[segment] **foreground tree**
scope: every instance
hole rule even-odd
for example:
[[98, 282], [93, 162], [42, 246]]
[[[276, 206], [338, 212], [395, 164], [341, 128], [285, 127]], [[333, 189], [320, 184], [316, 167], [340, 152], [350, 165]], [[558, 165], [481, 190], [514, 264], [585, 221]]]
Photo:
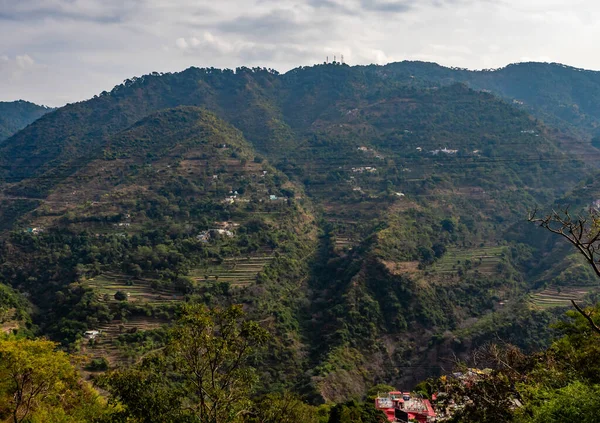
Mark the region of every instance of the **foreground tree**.
[[282, 394], [276, 393], [269, 394], [255, 402], [251, 412], [245, 419], [245, 423], [319, 423], [318, 409], [301, 401], [297, 396], [287, 392]]
[[210, 309], [201, 305], [186, 306], [171, 334], [171, 338], [164, 349], [147, 357], [135, 368], [113, 372], [101, 379], [100, 384], [110, 392], [113, 399], [124, 406], [123, 416], [138, 422], [191, 422], [216, 423], [241, 421], [242, 417], [251, 413], [252, 406], [250, 396], [256, 383], [256, 376], [251, 360], [268, 339], [268, 333], [255, 322], [245, 320], [241, 306]]
[[[529, 217], [529, 221], [536, 223], [543, 228], [555, 234], [559, 235], [575, 246], [595, 272], [598, 277], [600, 277], [600, 213], [592, 208], [587, 215], [583, 215], [573, 216], [568, 207], [561, 211], [554, 211], [540, 218], [536, 209]], [[573, 300], [570, 301], [579, 314], [585, 318], [590, 326], [596, 333], [600, 334], [600, 327], [594, 321], [593, 316], [593, 312], [589, 310], [584, 310]]]
[[7, 338], [0, 340], [0, 420], [6, 420], [14, 423], [43, 421], [80, 422], [91, 421], [102, 416], [103, 412], [96, 393], [79, 380], [78, 373], [71, 363], [67, 354], [56, 350], [57, 345], [51, 341]]

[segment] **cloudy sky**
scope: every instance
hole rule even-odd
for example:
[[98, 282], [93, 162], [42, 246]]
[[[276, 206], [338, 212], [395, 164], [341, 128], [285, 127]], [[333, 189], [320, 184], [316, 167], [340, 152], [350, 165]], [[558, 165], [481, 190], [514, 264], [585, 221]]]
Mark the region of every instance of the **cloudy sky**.
[[343, 54], [348, 64], [386, 63], [403, 60], [421, 60], [475, 69], [500, 67], [516, 61], [554, 61], [591, 69], [600, 69], [600, 55], [596, 54], [600, 31], [600, 4], [593, 0], [0, 0], [0, 101], [22, 99], [53, 106], [86, 99], [121, 82], [126, 78], [153, 72], [178, 71], [190, 66], [236, 67], [241, 65], [273, 67], [283, 72], [297, 66], [313, 64]]

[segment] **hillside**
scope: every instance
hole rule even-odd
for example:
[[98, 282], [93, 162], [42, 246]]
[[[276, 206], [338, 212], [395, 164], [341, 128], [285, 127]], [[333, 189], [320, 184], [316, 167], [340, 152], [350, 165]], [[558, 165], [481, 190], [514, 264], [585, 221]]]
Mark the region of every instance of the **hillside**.
[[[438, 86], [411, 79], [392, 81], [387, 74], [338, 64], [299, 68], [282, 75], [263, 69], [218, 70], [192, 68], [177, 74], [152, 74], [131, 80], [88, 101], [62, 107], [0, 143], [2, 282], [29, 295], [43, 318], [38, 319], [43, 334], [116, 365], [132, 362], [164, 342], [162, 328], [172, 320], [182, 302], [196, 300], [210, 305], [241, 303], [276, 336], [260, 375], [264, 389], [285, 386], [323, 400], [339, 400], [362, 395], [370, 384], [382, 381], [407, 386], [442, 370], [446, 358], [464, 354], [498, 334], [532, 351], [549, 343], [548, 332], [543, 329], [554, 313], [534, 307], [530, 298], [554, 278], [535, 266], [535, 255], [547, 253], [547, 246], [514, 235], [515, 228], [537, 204], [551, 204], [589, 175], [593, 167], [564, 147], [565, 137], [514, 105], [461, 84]], [[97, 343], [81, 339], [84, 330], [104, 330]], [[575, 135], [567, 142], [584, 143]]]
[[[465, 83], [474, 89], [488, 91], [500, 96], [549, 124], [560, 128], [578, 132], [590, 138], [594, 138], [599, 135], [600, 111], [597, 105], [600, 94], [600, 72], [586, 70], [555, 63], [522, 63], [512, 64], [500, 69], [476, 71], [454, 68], [447, 68], [433, 63], [405, 61], [380, 67], [370, 67], [372, 71], [395, 80], [407, 81], [415, 78], [424, 82], [447, 85], [458, 82]], [[596, 147], [600, 146], [596, 141]]]
[[0, 102], [0, 141], [6, 139], [52, 110], [52, 109], [43, 106], [39, 106], [29, 102], [23, 101], [17, 101], [13, 102]]
[[[129, 346], [119, 337], [127, 335], [119, 327], [151, 333], [170, 321], [180, 303], [193, 297], [210, 304], [244, 302], [252, 314], [269, 318], [268, 327], [289, 341], [297, 337], [288, 322], [304, 296], [302, 280], [307, 271], [304, 261], [310, 254], [316, 240], [310, 211], [301, 205], [302, 190], [263, 160], [257, 159], [252, 147], [237, 130], [221, 121], [213, 114], [194, 107], [182, 107], [153, 113], [103, 142], [100, 156], [73, 170], [73, 174], [60, 181], [54, 181], [53, 192], [32, 212], [20, 218], [22, 226], [5, 240], [2, 251], [4, 279], [20, 290], [31, 294], [35, 305], [45, 312], [41, 330], [67, 343], [78, 342], [91, 356], [108, 358], [112, 365], [122, 364], [131, 357], [133, 347], [138, 354], [144, 351], [146, 338], [139, 339]], [[294, 345], [278, 340], [269, 351], [281, 358], [270, 366], [270, 372], [285, 372], [290, 379], [298, 376], [301, 349]], [[105, 331], [104, 341], [90, 346], [81, 343], [81, 334], [88, 329]]]

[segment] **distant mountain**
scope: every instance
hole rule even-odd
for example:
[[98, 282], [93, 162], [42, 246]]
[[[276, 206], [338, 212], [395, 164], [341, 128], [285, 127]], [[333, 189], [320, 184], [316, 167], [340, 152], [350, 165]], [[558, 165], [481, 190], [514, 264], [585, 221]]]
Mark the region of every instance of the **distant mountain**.
[[[196, 300], [211, 305], [241, 303], [275, 335], [260, 378], [266, 389], [284, 385], [331, 401], [363, 395], [369, 383], [385, 381], [409, 385], [441, 370], [444, 358], [465, 354], [498, 334], [530, 350], [546, 345], [548, 336], [545, 326], [552, 314], [531, 305], [530, 293], [557, 279], [538, 269], [534, 254], [544, 254], [546, 247], [515, 236], [515, 228], [537, 204], [551, 204], [589, 175], [597, 163], [565, 146], [590, 146], [576, 131], [569, 135], [542, 123], [519, 105], [442, 76], [455, 71], [433, 66], [429, 73], [389, 67], [353, 67], [330, 64], [296, 69], [282, 75], [266, 69], [190, 69], [174, 74], [152, 74], [130, 80], [92, 99], [58, 109], [0, 143], [0, 280], [25, 294], [44, 315], [39, 321], [43, 332], [67, 344], [75, 344], [84, 330], [99, 328], [115, 335], [95, 348], [92, 354], [109, 356], [114, 365], [160, 342], [160, 335], [119, 336], [125, 321], [143, 331], [167, 323], [182, 300]], [[119, 289], [130, 294], [130, 301], [117, 301], [114, 296]]]
[[378, 67], [370, 67], [371, 70], [383, 76], [397, 80], [406, 81], [415, 79], [444, 84], [462, 82], [477, 90], [486, 90], [505, 98], [519, 107], [530, 112], [547, 123], [553, 125], [577, 129], [591, 137], [600, 136], [600, 72], [581, 69], [555, 63], [539, 63], [535, 62], [512, 64], [500, 69], [476, 71], [444, 67], [434, 63], [405, 61]]
[[41, 106], [25, 101], [17, 101], [13, 102], [0, 102], [0, 141], [4, 140], [52, 110], [51, 108]]

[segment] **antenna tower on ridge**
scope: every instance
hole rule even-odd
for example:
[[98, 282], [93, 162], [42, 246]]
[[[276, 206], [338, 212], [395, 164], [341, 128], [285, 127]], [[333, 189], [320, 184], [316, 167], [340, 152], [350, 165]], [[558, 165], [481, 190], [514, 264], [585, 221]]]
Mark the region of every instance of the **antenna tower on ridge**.
[[344, 64], [344, 57], [345, 56], [341, 55], [341, 63]]

